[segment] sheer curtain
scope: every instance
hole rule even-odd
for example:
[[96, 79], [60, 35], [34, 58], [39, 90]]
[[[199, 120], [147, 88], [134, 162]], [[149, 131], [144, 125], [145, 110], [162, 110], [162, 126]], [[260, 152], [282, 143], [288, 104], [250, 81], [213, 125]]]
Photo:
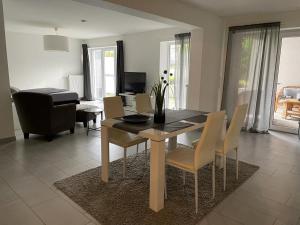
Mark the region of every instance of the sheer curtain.
[[91, 95], [93, 100], [102, 98], [102, 89], [99, 87], [102, 87], [102, 80], [98, 78], [103, 77], [102, 70], [101, 50], [100, 50], [96, 48], [91, 48], [93, 49], [89, 49], [89, 54], [91, 63], [90, 64], [90, 68], [91, 74], [90, 79]]
[[175, 82], [174, 88], [175, 98], [175, 105], [176, 109], [185, 109], [186, 107], [187, 89], [189, 74], [190, 45], [191, 33], [183, 33], [179, 34], [176, 34], [175, 37]]
[[269, 128], [269, 124], [271, 109], [272, 97], [274, 85], [276, 63], [277, 59], [279, 41], [280, 27], [280, 23], [271, 23], [267, 24], [253, 25], [241, 27], [234, 27], [230, 28], [229, 33], [228, 48], [225, 72], [225, 78], [222, 103], [222, 108], [226, 110], [229, 120], [232, 117], [235, 106], [246, 102], [249, 106], [245, 122], [245, 129], [257, 132], [267, 132]]

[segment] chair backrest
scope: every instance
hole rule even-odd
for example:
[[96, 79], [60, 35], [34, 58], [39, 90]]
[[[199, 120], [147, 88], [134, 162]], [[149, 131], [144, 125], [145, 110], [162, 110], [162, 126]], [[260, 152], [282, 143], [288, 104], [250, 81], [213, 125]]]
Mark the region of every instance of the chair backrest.
[[213, 161], [214, 160], [216, 147], [218, 141], [220, 141], [223, 126], [225, 117], [225, 113], [224, 111], [220, 111], [220, 112], [209, 113], [202, 133], [195, 150], [194, 157], [194, 169], [198, 169], [204, 165], [209, 163]]
[[103, 98], [104, 108], [105, 118], [108, 119], [114, 118], [117, 117], [123, 117], [125, 113], [124, 112], [123, 104], [122, 99], [120, 96], [116, 96], [112, 97], [107, 97]]
[[142, 93], [144, 94], [136, 94], [136, 109], [138, 113], [149, 113], [153, 111], [151, 103], [150, 96], [148, 94]]
[[244, 122], [248, 107], [248, 104], [242, 104], [244, 105], [240, 105], [236, 106], [230, 125], [226, 133], [224, 140], [224, 153], [227, 153], [228, 151], [238, 147], [240, 132], [242, 128]]

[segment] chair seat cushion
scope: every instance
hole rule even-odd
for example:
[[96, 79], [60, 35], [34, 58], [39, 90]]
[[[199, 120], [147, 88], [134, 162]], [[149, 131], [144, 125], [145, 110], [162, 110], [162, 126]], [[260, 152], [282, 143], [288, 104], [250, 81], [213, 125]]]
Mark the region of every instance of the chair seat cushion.
[[166, 163], [169, 165], [186, 170], [191, 171], [191, 172], [194, 171], [194, 150], [192, 149], [187, 146], [185, 147], [178, 147], [175, 149], [168, 152], [166, 158]]
[[146, 138], [142, 138], [134, 134], [130, 133], [117, 129], [112, 128], [110, 129], [109, 130], [109, 142], [114, 144], [125, 148], [141, 143], [146, 142], [147, 140]]

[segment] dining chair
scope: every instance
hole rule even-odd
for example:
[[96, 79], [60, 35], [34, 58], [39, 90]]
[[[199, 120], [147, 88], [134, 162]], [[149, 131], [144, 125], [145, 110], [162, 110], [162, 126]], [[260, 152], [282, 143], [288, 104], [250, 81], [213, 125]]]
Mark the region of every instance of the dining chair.
[[[137, 153], [138, 151], [138, 145], [141, 143], [145, 143], [145, 155], [147, 156], [147, 140], [146, 138], [142, 138], [134, 134], [123, 131], [118, 129], [113, 128], [109, 128], [109, 142], [118, 146], [123, 147], [124, 152], [123, 163], [123, 177], [127, 176], [126, 175], [126, 166], [127, 152], [127, 148], [131, 147], [132, 146], [137, 145]], [[116, 96], [114, 97], [107, 97], [103, 98], [104, 108], [105, 118], [108, 119], [119, 117], [123, 117], [125, 114], [122, 100], [120, 96]], [[147, 157], [146, 158], [147, 161]]]
[[[200, 138], [197, 144], [193, 149], [189, 147], [177, 147], [176, 149], [168, 151], [166, 158], [166, 165], [168, 165], [183, 170], [183, 179], [185, 184], [185, 172], [189, 172], [194, 174], [195, 182], [195, 203], [196, 213], [198, 213], [198, 170], [207, 165], [212, 163], [212, 197], [215, 198], [215, 151], [217, 143], [220, 138], [223, 124], [225, 117], [225, 111], [209, 113], [204, 128]], [[165, 184], [165, 196], [167, 196], [167, 192], [166, 183]]]
[[224, 140], [220, 141], [217, 146], [216, 151], [216, 155], [222, 156], [223, 160], [223, 186], [224, 192], [226, 189], [226, 161], [228, 152], [232, 150], [235, 150], [236, 160], [236, 179], [238, 179], [239, 162], [238, 161], [238, 151], [240, 134], [245, 118], [247, 112], [248, 104], [244, 104], [242, 105], [236, 106], [230, 125], [225, 135]]
[[139, 93], [141, 94], [136, 94], [136, 109], [138, 113], [152, 113], [153, 111], [153, 110], [150, 97], [148, 94], [144, 93]]

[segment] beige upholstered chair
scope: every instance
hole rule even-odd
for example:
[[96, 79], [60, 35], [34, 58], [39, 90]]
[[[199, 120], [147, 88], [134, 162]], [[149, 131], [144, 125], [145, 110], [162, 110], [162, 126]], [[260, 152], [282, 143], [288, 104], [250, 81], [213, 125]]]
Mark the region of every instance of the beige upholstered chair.
[[149, 113], [153, 112], [153, 109], [151, 103], [150, 96], [148, 94], [144, 94], [144, 93], [142, 94], [136, 94], [136, 109], [138, 113]]
[[[127, 148], [132, 146], [137, 145], [137, 153], [138, 151], [138, 146], [139, 144], [144, 142], [145, 144], [145, 153], [147, 156], [147, 139], [143, 138], [140, 137], [134, 134], [130, 133], [117, 129], [112, 128], [110, 129], [109, 130], [109, 142], [116, 145], [123, 147], [124, 151], [123, 166], [123, 177], [127, 176], [126, 175], [126, 164], [127, 152]], [[104, 103], [104, 107], [105, 117], [107, 119], [124, 116], [124, 111], [123, 104], [122, 100], [120, 96], [117, 96], [113, 97], [107, 97], [103, 99]]]
[[240, 132], [244, 122], [247, 111], [248, 106], [247, 104], [243, 104], [243, 105], [236, 106], [230, 125], [225, 135], [224, 140], [219, 142], [216, 150], [216, 154], [222, 157], [223, 157], [223, 189], [226, 190], [226, 163], [227, 153], [232, 150], [235, 150], [236, 154], [236, 179], [238, 179], [238, 151]]
[[220, 112], [216, 112], [208, 114], [207, 122], [206, 123], [204, 129], [198, 142], [195, 146], [194, 150], [190, 148], [179, 147], [175, 149], [168, 152], [166, 158], [166, 165], [172, 166], [180, 169], [184, 171], [184, 183], [185, 181], [185, 171], [189, 172], [194, 174], [195, 178], [195, 200], [196, 214], [198, 211], [198, 170], [208, 164], [212, 163], [212, 183], [213, 199], [215, 196], [215, 151], [216, 147], [221, 135], [222, 127], [224, 122], [225, 116], [225, 112], [224, 111]]

